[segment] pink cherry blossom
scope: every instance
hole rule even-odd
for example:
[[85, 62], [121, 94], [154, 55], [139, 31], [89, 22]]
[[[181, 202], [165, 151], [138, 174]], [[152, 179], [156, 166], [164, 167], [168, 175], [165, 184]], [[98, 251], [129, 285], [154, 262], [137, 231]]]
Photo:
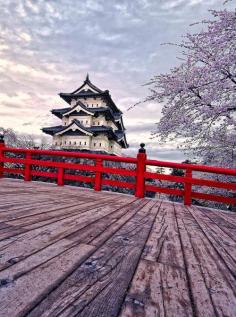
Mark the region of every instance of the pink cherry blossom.
[[236, 139], [236, 11], [229, 11], [225, 9], [221, 11], [211, 11], [213, 19], [209, 21], [203, 21], [203, 30], [195, 34], [187, 34], [183, 39], [182, 43], [178, 45], [182, 50], [182, 62], [179, 66], [174, 68], [167, 74], [155, 75], [149, 84], [151, 95], [145, 100], [154, 100], [163, 105], [162, 113], [162, 117], [157, 125], [157, 130], [153, 132], [154, 136], [165, 142], [169, 140], [176, 140], [181, 148], [203, 163], [227, 167], [235, 167], [236, 163], [235, 157]]

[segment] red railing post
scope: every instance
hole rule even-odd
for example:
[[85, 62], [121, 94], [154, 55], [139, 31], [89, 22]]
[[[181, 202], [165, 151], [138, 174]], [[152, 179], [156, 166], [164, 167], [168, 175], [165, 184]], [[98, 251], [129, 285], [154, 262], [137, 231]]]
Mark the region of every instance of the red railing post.
[[24, 181], [31, 181], [31, 164], [28, 162], [27, 161], [31, 160], [31, 153], [27, 152], [26, 155], [25, 160], [26, 158], [25, 169]]
[[3, 150], [5, 146], [4, 137], [4, 135], [0, 135], [0, 178], [4, 177], [3, 176], [4, 162], [2, 162], [2, 160], [4, 157], [4, 152]]
[[[192, 183], [189, 181], [185, 181], [184, 192], [184, 205], [186, 205], [190, 206], [192, 202], [191, 195], [192, 187]], [[188, 168], [187, 168], [185, 173], [185, 177], [188, 178], [192, 178], [192, 170]]]
[[146, 155], [146, 151], [144, 148], [145, 144], [143, 143], [140, 144], [141, 148], [139, 149], [139, 153], [137, 154], [137, 158], [136, 177], [136, 185], [135, 196], [139, 198], [143, 198], [145, 195], [145, 179], [144, 174], [146, 170], [146, 161], [147, 157]]
[[57, 178], [57, 185], [60, 186], [64, 186], [64, 169], [63, 167], [59, 167], [58, 169]]
[[[97, 171], [95, 173], [95, 179], [94, 190], [97, 191], [101, 191], [102, 174], [102, 173], [103, 172]], [[103, 162], [102, 159], [96, 159], [96, 168], [97, 166], [99, 168], [103, 166]]]

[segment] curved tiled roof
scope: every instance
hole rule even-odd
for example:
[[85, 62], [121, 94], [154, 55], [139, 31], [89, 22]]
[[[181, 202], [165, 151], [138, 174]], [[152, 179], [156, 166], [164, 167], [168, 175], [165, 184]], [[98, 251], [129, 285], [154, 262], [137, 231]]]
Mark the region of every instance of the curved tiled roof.
[[[114, 123], [118, 120], [120, 120], [122, 116], [122, 112], [116, 112], [112, 111], [112, 109], [104, 107], [95, 108], [87, 107], [80, 101], [78, 101], [75, 106], [71, 107], [64, 108], [60, 109], [53, 109], [51, 112], [59, 118], [61, 119], [67, 112], [69, 112], [74, 109], [79, 105], [84, 111], [85, 115], [89, 112], [92, 114], [104, 114], [108, 116]], [[74, 116], [75, 115], [81, 116], [80, 111], [75, 111], [75, 113], [72, 112]]]
[[59, 125], [61, 126], [47, 127], [49, 128], [44, 128], [41, 130], [47, 134], [54, 135], [60, 132], [67, 131], [74, 123], [83, 131], [91, 134], [95, 136], [101, 134], [107, 134], [108, 138], [114, 139], [119, 143], [123, 143], [123, 147], [128, 147], [127, 141], [126, 140], [124, 131], [119, 130], [113, 131], [112, 127], [102, 126], [98, 126], [86, 127], [82, 125], [79, 121], [75, 119], [69, 125], [65, 126]]
[[84, 85], [82, 85], [70, 94], [75, 94], [81, 90], [85, 85], [87, 85], [98, 93], [102, 93], [103, 91], [91, 83], [90, 78], [89, 80], [89, 75], [87, 74], [86, 78], [83, 84]]
[[[116, 127], [115, 132], [112, 127], [108, 126], [98, 126], [86, 127], [81, 124], [79, 120], [75, 119], [68, 125], [64, 126], [60, 125], [61, 126], [47, 127], [42, 129], [42, 131], [48, 134], [53, 135], [57, 134], [80, 135], [84, 133], [96, 136], [104, 132], [108, 137], [108, 138], [117, 142], [123, 147], [128, 147], [125, 135], [123, 122], [122, 117], [122, 113], [117, 107], [113, 101], [108, 90], [102, 90], [97, 87], [90, 82], [88, 75], [87, 75], [86, 79], [82, 85], [71, 93], [59, 93], [60, 97], [70, 104], [72, 100], [76, 101], [75, 105], [59, 109], [54, 109], [50, 111], [56, 116], [61, 119], [65, 116], [67, 117], [74, 116], [76, 117], [87, 116], [87, 115], [97, 117], [100, 115], [104, 116], [108, 121], [112, 121]], [[106, 107], [101, 107], [93, 108], [86, 105], [86, 98], [90, 97], [99, 97], [106, 103]], [[75, 124], [80, 128], [75, 131], [69, 128], [74, 124]], [[85, 103], [83, 102], [85, 99]]]

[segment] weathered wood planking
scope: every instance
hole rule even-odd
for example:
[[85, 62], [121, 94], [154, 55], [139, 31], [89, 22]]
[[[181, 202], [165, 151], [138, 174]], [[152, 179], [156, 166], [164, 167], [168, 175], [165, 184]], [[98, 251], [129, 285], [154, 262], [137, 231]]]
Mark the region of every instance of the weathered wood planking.
[[125, 317], [135, 316], [139, 317], [158, 316], [193, 316], [191, 300], [189, 294], [188, 284], [184, 264], [180, 240], [173, 207], [170, 203], [163, 202], [158, 212], [153, 226], [142, 255], [142, 260], [140, 261], [129, 290], [124, 302], [120, 316]]
[[0, 179], [0, 317], [103, 317], [120, 316], [124, 317], [185, 316], [226, 316], [235, 317], [236, 297], [235, 291], [236, 253], [235, 243], [236, 215], [205, 208], [185, 207], [180, 204], [148, 199], [137, 199], [133, 196], [93, 191], [69, 186], [59, 187], [51, 184]]
[[186, 264], [191, 291], [195, 311], [200, 316], [235, 316], [236, 299], [235, 294], [236, 286], [236, 282], [234, 277], [212, 244], [208, 239], [209, 232], [203, 230], [193, 217], [189, 210], [179, 205], [175, 205], [176, 215], [182, 243], [184, 245], [183, 252], [186, 262]]
[[149, 201], [144, 207], [139, 209], [129, 222], [127, 222], [109, 238], [105, 240], [101, 247], [89, 258], [62, 284], [28, 315], [33, 316], [51, 317], [59, 315], [62, 316], [75, 316], [79, 313], [79, 316], [113, 316], [117, 315], [125, 293], [132, 277], [151, 227], [154, 218], [158, 208], [154, 208], [150, 213], [150, 208], [154, 206], [155, 202]]
[[202, 214], [204, 218], [208, 218], [213, 222], [218, 225], [220, 229], [226, 233], [228, 235], [236, 242], [236, 225], [235, 212], [232, 216], [230, 212], [216, 212], [213, 210], [208, 209], [208, 210], [202, 208], [198, 208], [198, 209]]
[[232, 275], [236, 277], [236, 242], [217, 225], [208, 217], [204, 216], [198, 208], [188, 208], [188, 210], [201, 228], [207, 239], [218, 254], [218, 257], [222, 259], [229, 270], [231, 271]]

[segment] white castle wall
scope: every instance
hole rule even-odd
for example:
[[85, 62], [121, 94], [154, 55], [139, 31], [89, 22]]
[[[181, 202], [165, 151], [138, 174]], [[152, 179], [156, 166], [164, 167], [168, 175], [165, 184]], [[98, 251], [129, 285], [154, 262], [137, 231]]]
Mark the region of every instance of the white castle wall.
[[[53, 144], [55, 148], [74, 149], [82, 149], [96, 151], [103, 151], [109, 154], [113, 154], [120, 155], [122, 149], [120, 145], [114, 141], [108, 139], [107, 135], [103, 134], [95, 137], [86, 135], [82, 136], [59, 135], [53, 137]], [[97, 126], [107, 126], [111, 127], [114, 131], [117, 130], [117, 126], [110, 120], [107, 121], [103, 115], [99, 115], [98, 117], [91, 116], [93, 115], [75, 116], [72, 115], [68, 117], [64, 116], [62, 119], [62, 125], [67, 126], [75, 119], [79, 121], [82, 125], [86, 127]], [[80, 98], [79, 100], [85, 104], [89, 108], [103, 107], [107, 107], [105, 102], [101, 98]], [[76, 106], [76, 100], [71, 100], [71, 107]]]
[[108, 137], [105, 135], [100, 135], [95, 137], [93, 136], [72, 136], [65, 135], [61, 136], [54, 136], [53, 139], [53, 145], [55, 148], [76, 149], [83, 149], [95, 151], [103, 151], [112, 154], [120, 155], [122, 150], [121, 146], [117, 143], [113, 141], [108, 140]]
[[[95, 97], [91, 98], [90, 97], [88, 98], [79, 98], [80, 101], [89, 108], [107, 107], [106, 102], [105, 102], [99, 97], [93, 98]], [[73, 99], [71, 102], [71, 106], [74, 106], [76, 103], [77, 102]]]

